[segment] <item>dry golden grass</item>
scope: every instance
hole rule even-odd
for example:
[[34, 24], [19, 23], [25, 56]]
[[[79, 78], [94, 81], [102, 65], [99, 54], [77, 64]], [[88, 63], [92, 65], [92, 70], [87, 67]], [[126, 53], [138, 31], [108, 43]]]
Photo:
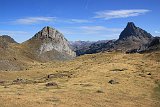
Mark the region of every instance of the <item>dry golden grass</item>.
[[[89, 55], [85, 55], [77, 58], [73, 60], [61, 62], [59, 61], [44, 63], [33, 62], [26, 70], [20, 71], [4, 72], [0, 72], [0, 107], [152, 107], [160, 107], [160, 101], [157, 95], [158, 91], [157, 89], [160, 78], [160, 58], [160, 54], [158, 51], [157, 53], [137, 54], [108, 53], [101, 53]], [[59, 84], [57, 86], [46, 86], [46, 84], [52, 82]], [[117, 84], [113, 84], [107, 83], [111, 80], [114, 80], [118, 82]]]

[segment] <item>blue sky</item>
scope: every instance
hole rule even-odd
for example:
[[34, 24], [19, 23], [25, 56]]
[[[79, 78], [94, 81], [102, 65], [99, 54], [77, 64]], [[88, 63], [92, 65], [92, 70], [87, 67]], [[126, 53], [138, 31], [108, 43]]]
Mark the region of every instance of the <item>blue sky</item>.
[[113, 39], [117, 39], [120, 33], [124, 28], [128, 22], [132, 21], [138, 26], [144, 29], [150, 33], [154, 36], [160, 36], [160, 8], [159, 3], [160, 5], [160, 0], [0, 0], [0, 35], [8, 34], [9, 35], [19, 42], [22, 42], [30, 38], [37, 32], [45, 26], [50, 26], [55, 28], [62, 32], [67, 39], [71, 41], [80, 40], [88, 40], [93, 41], [100, 40]]

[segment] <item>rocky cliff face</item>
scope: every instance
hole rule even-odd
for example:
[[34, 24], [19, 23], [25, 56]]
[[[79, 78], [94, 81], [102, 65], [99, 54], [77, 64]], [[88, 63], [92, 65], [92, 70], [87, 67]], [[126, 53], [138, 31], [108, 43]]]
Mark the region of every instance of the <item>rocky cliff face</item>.
[[47, 56], [47, 59], [56, 59], [55, 56], [58, 56], [58, 60], [60, 58], [64, 59], [62, 58], [67, 57], [75, 57], [76, 55], [77, 54], [73, 51], [72, 50], [69, 43], [65, 37], [64, 37], [62, 33], [61, 33], [57, 30], [53, 28], [46, 26], [48, 27], [45, 27], [40, 31], [34, 35], [31, 39], [23, 43], [25, 44], [31, 48], [34, 53], [38, 54], [39, 57], [43, 56], [45, 60]]
[[41, 40], [42, 42], [41, 46], [40, 47], [40, 54], [43, 53], [48, 52], [46, 51], [50, 51], [54, 49], [58, 51], [58, 52], [65, 53], [73, 57], [75, 57], [75, 52], [72, 51], [70, 46], [69, 43], [66, 38], [65, 39], [62, 33], [61, 33], [57, 30], [53, 28], [49, 27], [44, 27], [43, 29], [34, 36], [34, 38], [37, 38]]
[[160, 50], [160, 37], [154, 37], [150, 42], [146, 44], [142, 47], [140, 47], [142, 48], [137, 51], [141, 53], [145, 52], [149, 52], [156, 51]]

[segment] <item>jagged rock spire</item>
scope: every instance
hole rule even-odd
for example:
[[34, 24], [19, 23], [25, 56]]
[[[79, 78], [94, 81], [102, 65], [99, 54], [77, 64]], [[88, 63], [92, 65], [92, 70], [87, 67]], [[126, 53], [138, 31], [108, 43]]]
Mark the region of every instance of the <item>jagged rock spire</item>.
[[140, 39], [147, 38], [152, 38], [152, 35], [148, 33], [144, 30], [138, 27], [137, 28], [133, 22], [128, 22], [127, 26], [126, 27], [121, 33], [119, 37], [119, 40], [123, 40], [129, 38], [130, 37], [134, 38], [132, 37], [138, 38], [142, 38]]

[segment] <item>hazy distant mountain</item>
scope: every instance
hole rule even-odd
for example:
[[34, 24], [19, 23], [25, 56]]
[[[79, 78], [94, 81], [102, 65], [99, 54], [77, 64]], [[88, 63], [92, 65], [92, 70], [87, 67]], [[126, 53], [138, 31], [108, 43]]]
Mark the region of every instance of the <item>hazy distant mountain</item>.
[[90, 54], [100, 52], [102, 49], [99, 48], [103, 48], [105, 43], [108, 43], [108, 40], [100, 40], [98, 41], [80, 41], [70, 42], [72, 47], [74, 48], [72, 49], [76, 52], [77, 56], [86, 54]]
[[70, 41], [70, 45], [71, 45], [74, 51], [85, 48], [89, 47], [93, 42], [94, 44], [94, 41]]
[[86, 50], [84, 54], [89, 54], [101, 52], [107, 51], [111, 49], [113, 44], [114, 44], [115, 40], [108, 40], [104, 41], [99, 42], [101, 41], [99, 41], [92, 44], [91, 45], [88, 50]]

